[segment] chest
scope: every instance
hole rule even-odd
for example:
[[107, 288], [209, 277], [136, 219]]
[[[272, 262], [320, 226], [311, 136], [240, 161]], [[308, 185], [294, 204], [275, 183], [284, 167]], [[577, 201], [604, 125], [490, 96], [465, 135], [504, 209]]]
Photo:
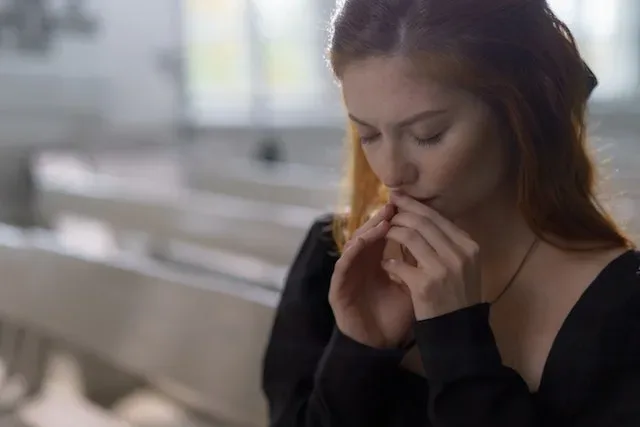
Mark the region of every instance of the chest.
[[549, 356], [558, 335], [572, 310], [573, 310], [598, 271], [574, 268], [546, 280], [540, 281], [543, 285], [523, 287], [492, 307], [490, 318], [490, 322], [498, 348], [503, 360], [503, 364], [517, 371], [526, 382], [531, 391], [537, 391]]
[[[492, 311], [490, 320], [496, 343], [502, 358], [503, 364], [515, 370], [524, 380], [532, 392], [537, 391], [553, 344], [566, 316], [551, 312], [542, 313], [529, 310], [530, 306], [525, 310], [500, 309]], [[407, 354], [402, 363], [404, 368], [420, 375], [424, 376], [419, 350], [414, 346]]]
[[[541, 381], [549, 355], [559, 332], [563, 326], [567, 317], [579, 299], [585, 287], [567, 288], [562, 294], [545, 292], [542, 288], [532, 292], [516, 293], [492, 307], [490, 318], [491, 327], [504, 365], [514, 369], [524, 380], [532, 392], [537, 391]], [[414, 347], [406, 356], [403, 362], [403, 367], [424, 376], [419, 351]]]
[[516, 310], [512, 308], [499, 308], [492, 311], [490, 320], [495, 339], [504, 364], [518, 372], [528, 385], [530, 391], [537, 391], [544, 371], [545, 366], [554, 342], [566, 316], [566, 311], [564, 316], [554, 310], [534, 311], [530, 305]]

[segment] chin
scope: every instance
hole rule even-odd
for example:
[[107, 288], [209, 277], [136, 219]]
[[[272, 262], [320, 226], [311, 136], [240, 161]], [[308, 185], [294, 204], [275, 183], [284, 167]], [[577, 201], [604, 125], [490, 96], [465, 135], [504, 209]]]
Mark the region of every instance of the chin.
[[444, 217], [449, 220], [453, 222], [460, 217], [460, 212], [458, 212], [450, 206], [449, 206], [440, 199], [434, 199], [428, 203], [423, 203], [437, 212]]
[[443, 215], [444, 215], [447, 210], [445, 205], [443, 204], [441, 199], [437, 197], [431, 197], [433, 198], [419, 199], [418, 201], [423, 204]]

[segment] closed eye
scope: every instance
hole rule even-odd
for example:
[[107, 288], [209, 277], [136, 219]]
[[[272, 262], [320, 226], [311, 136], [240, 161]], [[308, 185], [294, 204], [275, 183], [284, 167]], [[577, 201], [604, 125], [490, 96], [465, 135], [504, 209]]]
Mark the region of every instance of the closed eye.
[[[419, 145], [433, 145], [439, 143], [442, 139], [445, 132], [444, 131], [427, 138], [421, 138], [416, 136], [412, 136]], [[378, 133], [373, 135], [367, 136], [360, 136], [360, 140], [362, 144], [367, 144], [375, 142], [382, 134]]]
[[368, 136], [360, 136], [360, 140], [362, 144], [366, 144], [374, 142], [380, 137], [380, 133], [376, 134]]
[[419, 146], [420, 145], [434, 145], [440, 142], [445, 132], [441, 132], [439, 133], [427, 138], [421, 138], [414, 136], [415, 139]]

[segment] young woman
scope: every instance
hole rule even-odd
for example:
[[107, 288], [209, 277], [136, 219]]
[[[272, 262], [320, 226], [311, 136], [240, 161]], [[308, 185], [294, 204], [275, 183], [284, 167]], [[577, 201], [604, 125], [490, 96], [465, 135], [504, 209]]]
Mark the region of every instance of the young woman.
[[264, 364], [264, 390], [270, 402], [271, 426], [359, 426], [518, 427], [537, 426], [616, 427], [640, 425], [640, 256], [594, 199], [594, 171], [585, 148], [585, 109], [592, 79], [567, 28], [553, 14], [543, 0], [343, 0], [332, 23], [330, 63], [342, 87], [349, 118], [349, 142], [351, 146], [350, 207], [347, 215], [323, 218], [312, 227], [291, 270], [277, 314]]

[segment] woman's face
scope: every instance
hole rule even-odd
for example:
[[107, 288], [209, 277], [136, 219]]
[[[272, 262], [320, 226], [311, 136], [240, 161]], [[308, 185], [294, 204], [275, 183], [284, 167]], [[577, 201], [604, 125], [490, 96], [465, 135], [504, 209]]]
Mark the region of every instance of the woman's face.
[[469, 215], [482, 204], [493, 199], [504, 191], [507, 176], [508, 150], [497, 125], [497, 120], [488, 106], [470, 94], [425, 78], [417, 78], [406, 60], [399, 57], [373, 58], [350, 64], [344, 71], [342, 78], [343, 93], [350, 118], [358, 132], [367, 161], [381, 182], [391, 190], [401, 191], [433, 207], [451, 219]]

